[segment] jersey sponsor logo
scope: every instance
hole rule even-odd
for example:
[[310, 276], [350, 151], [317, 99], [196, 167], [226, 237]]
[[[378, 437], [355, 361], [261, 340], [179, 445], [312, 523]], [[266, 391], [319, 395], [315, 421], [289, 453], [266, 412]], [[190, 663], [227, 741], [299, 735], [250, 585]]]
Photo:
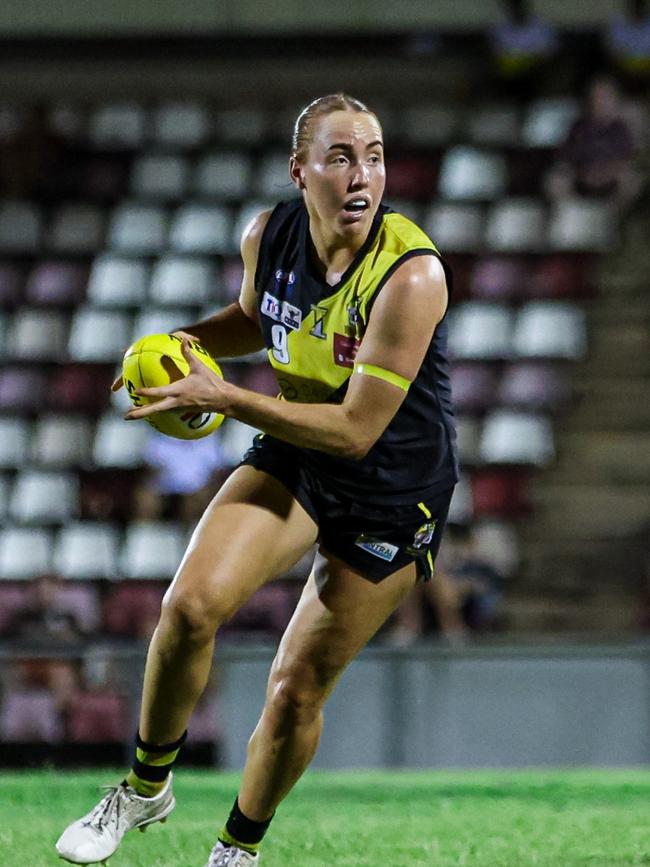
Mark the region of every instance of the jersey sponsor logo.
[[261, 312], [273, 320], [281, 323], [293, 330], [300, 330], [302, 319], [302, 310], [286, 301], [281, 302], [280, 300], [267, 291], [265, 291], [261, 303]]
[[393, 560], [399, 551], [399, 547], [376, 539], [362, 533], [355, 541], [355, 545], [375, 556], [389, 562]]
[[360, 340], [352, 336], [335, 333], [333, 341], [333, 347], [334, 363], [337, 365], [352, 368], [360, 345]]
[[283, 288], [294, 285], [296, 279], [295, 274], [292, 270], [288, 272], [281, 269], [277, 269], [274, 274], [275, 280], [276, 291], [279, 291]]
[[309, 332], [310, 335], [321, 339], [326, 339], [327, 336], [324, 329], [324, 319], [328, 312], [327, 308], [315, 305], [311, 305], [311, 311], [314, 315], [314, 324], [312, 328]]

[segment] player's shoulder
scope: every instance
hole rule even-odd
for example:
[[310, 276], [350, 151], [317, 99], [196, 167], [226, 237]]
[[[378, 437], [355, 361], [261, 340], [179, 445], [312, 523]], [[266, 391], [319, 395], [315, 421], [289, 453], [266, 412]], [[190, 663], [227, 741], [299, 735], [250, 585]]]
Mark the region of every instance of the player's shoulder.
[[387, 208], [383, 215], [382, 224], [385, 243], [395, 248], [395, 253], [401, 253], [416, 249], [429, 249], [437, 253], [437, 249], [434, 242], [424, 230], [416, 223], [405, 215], [391, 209]]

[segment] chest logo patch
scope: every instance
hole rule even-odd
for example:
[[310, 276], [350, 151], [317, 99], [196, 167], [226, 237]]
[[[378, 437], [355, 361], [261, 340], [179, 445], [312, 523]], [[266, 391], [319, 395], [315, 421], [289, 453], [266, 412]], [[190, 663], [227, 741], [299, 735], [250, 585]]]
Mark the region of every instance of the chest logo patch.
[[361, 342], [358, 338], [352, 336], [334, 333], [333, 340], [333, 345], [334, 363], [338, 366], [352, 368]]
[[302, 310], [286, 301], [281, 301], [266, 290], [261, 301], [261, 313], [276, 322], [282, 323], [287, 327], [293, 330], [299, 330], [302, 322]]

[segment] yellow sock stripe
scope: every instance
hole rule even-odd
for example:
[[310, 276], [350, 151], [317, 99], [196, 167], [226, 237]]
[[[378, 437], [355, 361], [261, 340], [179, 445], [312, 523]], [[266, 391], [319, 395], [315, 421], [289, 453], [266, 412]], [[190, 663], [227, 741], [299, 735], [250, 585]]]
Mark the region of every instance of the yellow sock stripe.
[[243, 843], [237, 840], [229, 834], [225, 826], [219, 835], [219, 839], [228, 844], [250, 852], [257, 852], [260, 847], [261, 843], [252, 844], [250, 843]]
[[424, 503], [420, 502], [418, 506], [427, 518], [431, 518], [432, 517], [431, 513]]
[[126, 780], [127, 784], [133, 788], [137, 793], [146, 797], [151, 797], [157, 795], [165, 786], [166, 782], [153, 782], [142, 779], [132, 770], [127, 773]]
[[148, 752], [138, 747], [136, 749], [136, 758], [144, 764], [157, 767], [166, 765], [174, 762], [181, 748], [163, 754], [152, 752]]
[[389, 383], [401, 389], [406, 392], [408, 392], [411, 382], [407, 379], [396, 373], [374, 365], [363, 363], [354, 364], [354, 372], [359, 374], [372, 376]]

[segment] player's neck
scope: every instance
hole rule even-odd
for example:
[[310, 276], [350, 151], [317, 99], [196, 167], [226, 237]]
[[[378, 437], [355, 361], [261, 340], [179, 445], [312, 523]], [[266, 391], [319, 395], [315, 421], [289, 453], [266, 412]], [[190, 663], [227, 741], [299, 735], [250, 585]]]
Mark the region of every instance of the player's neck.
[[312, 222], [310, 226], [310, 231], [313, 263], [324, 279], [330, 285], [336, 285], [352, 262], [355, 256], [364, 243], [367, 237], [367, 233], [351, 238], [343, 238], [339, 235], [331, 232]]

